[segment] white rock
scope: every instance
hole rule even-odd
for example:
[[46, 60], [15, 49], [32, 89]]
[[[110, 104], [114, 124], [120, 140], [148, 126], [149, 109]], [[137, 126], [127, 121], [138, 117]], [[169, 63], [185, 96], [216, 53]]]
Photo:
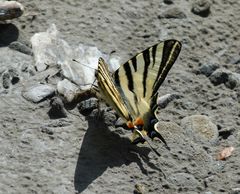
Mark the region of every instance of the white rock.
[[58, 82], [57, 86], [57, 90], [59, 94], [63, 95], [67, 101], [68, 102], [72, 102], [74, 99], [78, 90], [79, 90], [79, 88], [68, 80], [66, 79], [63, 80]]
[[94, 82], [95, 80], [95, 74], [98, 64], [99, 57], [104, 57], [102, 53], [96, 48], [98, 47], [93, 47], [87, 46], [80, 44], [74, 51], [74, 59], [77, 61], [72, 61], [72, 60], [67, 63], [62, 64], [61, 68], [62, 68], [63, 73], [64, 77], [66, 77], [70, 80], [71, 80], [78, 85], [81, 89], [85, 90], [90, 88]]
[[110, 57], [110, 58], [106, 55], [104, 55], [97, 47], [82, 45], [84, 44], [80, 44], [74, 51], [74, 62], [73, 60], [69, 61], [68, 62], [61, 65], [62, 70], [64, 77], [68, 78], [68, 79], [73, 81], [81, 90], [87, 90], [91, 88], [93, 84], [97, 84], [96, 80], [95, 75], [98, 65], [98, 61], [100, 57], [104, 58], [105, 62], [109, 65], [109, 71], [113, 72], [117, 69], [119, 68], [119, 63], [120, 59], [117, 57]]
[[34, 54], [35, 66], [38, 71], [42, 71], [46, 69], [49, 66], [58, 65], [56, 64], [61, 65], [65, 63], [71, 59], [72, 57], [72, 50], [70, 46], [69, 46], [67, 42], [59, 38], [59, 33], [55, 25], [56, 24], [52, 24], [46, 32], [42, 32], [34, 34], [31, 38], [32, 49]]
[[66, 80], [61, 81], [57, 84], [57, 88], [58, 92], [64, 96], [68, 102], [70, 102], [75, 99], [78, 92], [80, 91], [89, 90], [93, 84], [97, 85], [95, 74], [98, 66], [98, 61], [101, 56], [109, 66], [109, 70], [112, 72], [119, 68], [119, 64], [120, 58], [116, 56], [108, 56], [103, 54], [97, 47], [80, 44], [75, 48], [70, 47], [67, 42], [59, 38], [59, 33], [55, 25], [53, 23], [47, 31], [35, 34], [31, 39], [32, 45], [35, 61], [35, 66], [38, 71], [42, 71], [46, 70], [48, 66], [54, 66], [59, 65], [62, 71], [61, 72], [63, 76]]
[[35, 103], [37, 103], [45, 99], [50, 96], [54, 95], [55, 90], [52, 86], [40, 84], [36, 85], [35, 85], [25, 88], [22, 92], [22, 96], [26, 99]]

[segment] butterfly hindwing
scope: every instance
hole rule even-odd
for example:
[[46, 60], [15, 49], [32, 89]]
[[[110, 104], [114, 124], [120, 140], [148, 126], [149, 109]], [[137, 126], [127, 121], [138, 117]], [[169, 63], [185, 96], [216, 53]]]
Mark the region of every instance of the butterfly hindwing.
[[178, 56], [181, 49], [181, 42], [174, 40], [167, 40], [148, 48], [142, 52], [135, 56], [120, 67], [114, 74], [114, 80], [117, 87], [122, 93], [128, 101], [130, 113], [136, 117], [144, 114], [152, 109], [152, 104], [155, 104], [156, 102], [152, 102], [153, 97], [157, 95], [159, 88], [165, 79], [168, 73]]

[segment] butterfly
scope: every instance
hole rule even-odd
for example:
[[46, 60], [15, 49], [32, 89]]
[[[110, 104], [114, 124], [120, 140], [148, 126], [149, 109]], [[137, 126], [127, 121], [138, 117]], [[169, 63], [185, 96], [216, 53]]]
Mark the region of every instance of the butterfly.
[[98, 85], [98, 89], [102, 99], [116, 111], [118, 115], [124, 119], [128, 127], [132, 132], [132, 137], [131, 139], [133, 144], [144, 143], [148, 137], [152, 139], [159, 138], [166, 146], [167, 144], [157, 128], [157, 101], [159, 88], [162, 84], [171, 68], [179, 55], [181, 48], [181, 43], [176, 40], [166, 40], [148, 48], [136, 55], [118, 68], [114, 73], [110, 73], [108, 66], [102, 58], [99, 59], [98, 66], [95, 74]]

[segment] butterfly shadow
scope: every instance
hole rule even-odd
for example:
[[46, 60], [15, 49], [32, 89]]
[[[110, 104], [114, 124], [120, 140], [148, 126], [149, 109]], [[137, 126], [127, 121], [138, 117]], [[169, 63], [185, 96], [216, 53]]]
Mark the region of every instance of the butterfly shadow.
[[91, 119], [88, 120], [89, 126], [82, 142], [75, 171], [74, 180], [74, 186], [76, 191], [80, 193], [84, 191], [92, 182], [104, 173], [107, 168], [119, 167], [123, 165], [128, 165], [133, 162], [138, 165], [142, 173], [147, 175], [148, 171], [144, 167], [143, 162], [153, 169], [160, 171], [162, 170], [149, 161], [149, 156], [150, 148], [146, 147], [139, 147], [135, 145], [131, 144], [130, 139], [121, 137], [117, 133], [113, 132], [108, 129], [108, 126], [101, 121]]

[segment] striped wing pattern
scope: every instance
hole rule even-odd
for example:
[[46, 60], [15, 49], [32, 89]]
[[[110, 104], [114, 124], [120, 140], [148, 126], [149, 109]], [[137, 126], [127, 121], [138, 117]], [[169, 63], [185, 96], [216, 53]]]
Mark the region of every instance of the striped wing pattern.
[[96, 73], [96, 76], [98, 83], [99, 90], [101, 97], [102, 98], [110, 105], [114, 108], [119, 115], [127, 121], [131, 120], [131, 116], [123, 100], [121, 95], [118, 91], [115, 85], [112, 77], [108, 69], [108, 67], [107, 65], [101, 57], [99, 60], [98, 69]]
[[158, 94], [158, 90], [161, 85], [165, 79], [168, 73], [178, 56], [181, 49], [181, 43], [176, 40], [167, 40], [148, 48], [142, 52], [135, 56], [124, 64], [115, 72], [114, 76], [114, 80], [116, 85], [118, 89], [127, 101], [127, 105], [131, 115], [135, 118], [140, 116], [144, 116], [148, 112], [153, 110], [156, 103], [156, 98]]

